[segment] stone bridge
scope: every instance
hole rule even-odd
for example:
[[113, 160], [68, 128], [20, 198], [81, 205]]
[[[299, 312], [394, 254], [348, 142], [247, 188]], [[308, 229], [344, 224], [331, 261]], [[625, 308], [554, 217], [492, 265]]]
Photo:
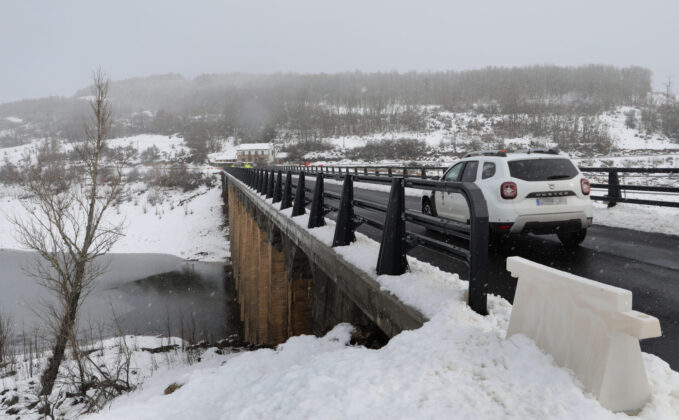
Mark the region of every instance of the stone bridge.
[[233, 269], [244, 328], [244, 340], [256, 344], [277, 345], [293, 335], [310, 334], [322, 335], [340, 322], [348, 322], [357, 327], [388, 338], [405, 329], [419, 328], [426, 319], [421, 313], [399, 301], [396, 297], [380, 289], [379, 284], [368, 274], [350, 263], [300, 225], [296, 223], [231, 174], [223, 173], [223, 195], [228, 214]]

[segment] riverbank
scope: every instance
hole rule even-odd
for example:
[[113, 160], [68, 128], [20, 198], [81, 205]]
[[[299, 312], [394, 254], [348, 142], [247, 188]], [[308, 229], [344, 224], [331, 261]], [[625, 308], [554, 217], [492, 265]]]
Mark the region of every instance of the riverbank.
[[[187, 260], [215, 262], [223, 262], [229, 257], [228, 230], [224, 223], [220, 185], [217, 179], [212, 187], [202, 186], [195, 190], [185, 192], [180, 189], [149, 187], [141, 182], [131, 183], [126, 199], [108, 213], [107, 218], [111, 223], [125, 222], [124, 236], [111, 248], [111, 253], [157, 253], [174, 255]], [[25, 250], [16, 236], [15, 228], [9, 220], [14, 216], [25, 217], [29, 211], [24, 206], [26, 200], [21, 198], [23, 194], [21, 188], [0, 186], [0, 249]]]

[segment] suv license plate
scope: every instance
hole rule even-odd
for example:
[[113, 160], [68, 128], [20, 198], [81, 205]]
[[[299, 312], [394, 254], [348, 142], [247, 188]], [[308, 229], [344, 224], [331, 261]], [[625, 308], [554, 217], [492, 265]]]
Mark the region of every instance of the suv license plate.
[[567, 197], [551, 197], [547, 198], [536, 198], [536, 202], [537, 206], [552, 205], [563, 205], [567, 204]]

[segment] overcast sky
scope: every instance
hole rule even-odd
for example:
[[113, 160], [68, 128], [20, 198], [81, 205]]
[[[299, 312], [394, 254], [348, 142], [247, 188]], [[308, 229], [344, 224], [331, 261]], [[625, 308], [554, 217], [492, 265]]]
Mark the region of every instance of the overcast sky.
[[292, 0], [269, 1], [89, 0], [0, 0], [0, 102], [52, 95], [72, 95], [75, 90], [88, 84], [91, 71], [99, 65], [115, 80], [137, 76], [175, 72], [191, 77], [202, 73], [291, 71], [305, 73], [345, 71], [358, 69], [363, 71], [458, 70], [488, 66], [512, 66], [547, 63], [565, 65], [604, 63], [624, 66], [633, 64], [648, 67], [653, 71], [656, 89], [671, 75], [679, 82], [679, 0], [492, 0], [448, 1]]

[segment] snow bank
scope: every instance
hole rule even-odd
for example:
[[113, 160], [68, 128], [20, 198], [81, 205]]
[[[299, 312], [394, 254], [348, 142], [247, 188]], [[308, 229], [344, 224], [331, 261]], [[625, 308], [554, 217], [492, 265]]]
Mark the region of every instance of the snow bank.
[[677, 215], [679, 211], [675, 208], [619, 203], [614, 207], [608, 209], [606, 203], [593, 202], [594, 214], [594, 223], [606, 226], [623, 228], [647, 232], [660, 233], [671, 235], [675, 235], [679, 234], [679, 219]]
[[[218, 366], [212, 360], [188, 370], [166, 371], [148, 381], [143, 390], [120, 398], [108, 409], [91, 418], [114, 419], [128, 418], [132, 412], [139, 419], [187, 418], [221, 419], [242, 418], [385, 418], [515, 419], [538, 418], [569, 419], [577, 418], [598, 419], [629, 418], [604, 409], [591, 395], [584, 393], [581, 385], [571, 372], [558, 366], [530, 340], [520, 335], [504, 339], [512, 305], [493, 294], [488, 297], [489, 316], [483, 317], [470, 310], [466, 303], [467, 283], [430, 265], [410, 258], [411, 272], [402, 276], [375, 276], [382, 287], [431, 318], [422, 328], [397, 335], [383, 349], [375, 350], [349, 345], [351, 326], [340, 324], [322, 338], [307, 336], [294, 337], [274, 350], [263, 350], [231, 356]], [[637, 417], [644, 419], [679, 419], [679, 374], [656, 356], [643, 354], [653, 396]], [[357, 242], [349, 246], [335, 248], [336, 252], [373, 276], [379, 244], [358, 233]], [[328, 245], [332, 239], [333, 222], [327, 219], [327, 226], [311, 230], [312, 234]], [[182, 383], [183, 387], [167, 397], [161, 392], [172, 382]], [[306, 226], [308, 214], [292, 219], [302, 226]]]

